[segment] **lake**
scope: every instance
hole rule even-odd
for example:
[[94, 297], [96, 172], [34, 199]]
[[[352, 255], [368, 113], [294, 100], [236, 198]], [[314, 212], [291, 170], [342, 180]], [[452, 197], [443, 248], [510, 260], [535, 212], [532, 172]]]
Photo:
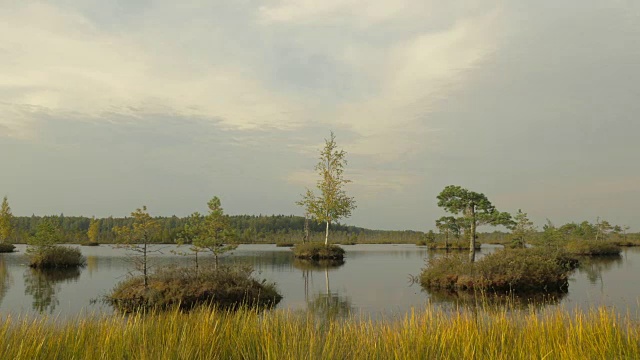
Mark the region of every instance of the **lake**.
[[[345, 246], [346, 260], [342, 265], [315, 265], [293, 259], [290, 249], [267, 245], [241, 245], [232, 254], [223, 256], [223, 263], [249, 263], [255, 267], [256, 277], [275, 282], [284, 297], [277, 309], [311, 310], [317, 313], [352, 314], [386, 318], [403, 316], [413, 308], [420, 309], [431, 304], [444, 307], [455, 308], [456, 297], [449, 294], [430, 294], [411, 281], [411, 276], [417, 276], [428, 260], [443, 253], [412, 245], [363, 245]], [[110, 314], [114, 310], [99, 300], [132, 271], [133, 267], [125, 249], [117, 249], [107, 245], [95, 247], [80, 247], [87, 260], [87, 267], [78, 270], [49, 272], [40, 272], [29, 268], [24, 245], [17, 245], [18, 253], [0, 254], [0, 315], [24, 315], [51, 314], [61, 319], [80, 314]], [[576, 308], [586, 309], [602, 305], [614, 308], [623, 315], [628, 312], [640, 319], [640, 282], [637, 277], [640, 272], [640, 248], [625, 248], [621, 257], [586, 260], [571, 276], [568, 293], [545, 303], [541, 307], [561, 306], [570, 310]], [[179, 256], [171, 251], [187, 251], [187, 247], [178, 248], [173, 245], [153, 245], [152, 249], [160, 249], [163, 253], [151, 255], [150, 262], [153, 266], [166, 266], [170, 264], [193, 265], [193, 256]], [[201, 266], [212, 265], [212, 255], [200, 254]], [[483, 245], [479, 256], [495, 251], [501, 246]]]

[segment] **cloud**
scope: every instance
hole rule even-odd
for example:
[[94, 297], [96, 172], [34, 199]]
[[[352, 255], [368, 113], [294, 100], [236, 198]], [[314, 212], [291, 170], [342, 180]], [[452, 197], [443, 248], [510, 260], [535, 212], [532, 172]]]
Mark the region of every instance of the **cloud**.
[[304, 0], [276, 0], [260, 7], [260, 16], [262, 21], [268, 23], [286, 23], [303, 24], [325, 22], [330, 22], [346, 17], [350, 17], [361, 25], [369, 25], [395, 17], [404, 9], [406, 10], [410, 5], [414, 5], [419, 2], [407, 0], [390, 1], [382, 0], [367, 1], [361, 0], [328, 0], [324, 1]]
[[[478, 9], [465, 0], [443, 7], [427, 2], [404, 0], [399, 2], [354, 0], [317, 2], [282, 0], [230, 13], [238, 18], [208, 20], [209, 12], [190, 5], [172, 12], [168, 2], [153, 2], [139, 22], [130, 22], [121, 30], [103, 24], [74, 8], [34, 2], [4, 5], [0, 14], [0, 65], [0, 92], [3, 96], [0, 121], [6, 136], [25, 138], [36, 134], [34, 122], [29, 119], [29, 112], [15, 109], [33, 107], [55, 114], [74, 114], [73, 119], [96, 121], [146, 121], [153, 114], [209, 120], [212, 126], [244, 130], [332, 129], [350, 135], [344, 145], [350, 154], [365, 156], [379, 164], [419, 155], [434, 142], [434, 135], [439, 129], [430, 122], [430, 114], [437, 110], [439, 101], [455, 95], [500, 45], [502, 14], [500, 7]], [[340, 18], [337, 28], [319, 32], [316, 25], [331, 23]], [[309, 63], [292, 71], [291, 61]], [[324, 82], [312, 75], [321, 69]], [[291, 56], [272, 49], [290, 49]], [[299, 142], [300, 151], [306, 151], [304, 142]], [[311, 91], [299, 91], [310, 83]]]
[[97, 27], [80, 13], [62, 9], [50, 4], [30, 2], [14, 6], [3, 6], [0, 15], [0, 84], [4, 105], [0, 124], [9, 129], [10, 136], [27, 136], [28, 122], [5, 109], [9, 105], [42, 107], [51, 111], [80, 113], [90, 117], [99, 117], [113, 113], [132, 115], [139, 113], [163, 113], [216, 119], [221, 125], [236, 128], [254, 128], [264, 126], [283, 128], [295, 127], [301, 118], [301, 109], [294, 96], [283, 96], [275, 89], [267, 88], [261, 82], [259, 74], [252, 73], [252, 69], [237, 64], [231, 59], [221, 64], [204, 65], [199, 67], [189, 66], [189, 54], [176, 52], [175, 47], [164, 48], [161, 39], [146, 39], [145, 28], [137, 29], [132, 33], [109, 32]]

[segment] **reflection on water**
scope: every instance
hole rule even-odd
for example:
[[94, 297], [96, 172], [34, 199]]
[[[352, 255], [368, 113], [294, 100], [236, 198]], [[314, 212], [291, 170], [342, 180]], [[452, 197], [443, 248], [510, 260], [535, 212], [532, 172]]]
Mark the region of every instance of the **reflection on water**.
[[57, 294], [60, 290], [60, 282], [69, 282], [77, 280], [80, 276], [80, 268], [58, 269], [33, 269], [29, 268], [24, 274], [25, 290], [25, 295], [29, 295], [33, 297], [32, 308], [40, 313], [47, 311], [51, 314], [59, 303]]
[[[332, 259], [326, 260], [310, 260], [294, 259], [294, 267], [301, 270], [304, 281], [305, 301], [307, 304], [307, 310], [316, 315], [319, 319], [326, 320], [338, 318], [343, 318], [349, 316], [353, 310], [353, 306], [350, 298], [342, 295], [337, 292], [331, 292], [329, 269], [337, 269], [345, 264], [345, 260], [336, 260]], [[325, 291], [316, 294], [310, 298], [309, 295], [309, 281], [312, 272], [324, 272], [325, 282]]]
[[4, 258], [4, 255], [0, 254], [0, 305], [4, 297], [7, 292], [8, 291], [12, 281], [6, 262]]
[[[410, 275], [417, 276], [429, 261], [445, 254], [441, 251], [432, 251], [413, 245], [361, 245], [347, 246], [344, 263], [312, 263], [295, 260], [290, 249], [255, 244], [242, 245], [230, 255], [225, 255], [221, 262], [250, 264], [256, 269], [255, 277], [275, 283], [283, 297], [276, 309], [300, 311], [312, 311], [322, 316], [342, 316], [348, 313], [376, 318], [389, 317], [402, 317], [413, 308], [419, 309], [433, 304], [443, 308], [470, 303], [475, 299], [461, 294], [424, 292], [419, 284], [410, 285]], [[0, 316], [8, 314], [37, 314], [41, 312], [55, 313], [59, 318], [71, 317], [83, 311], [112, 313], [110, 306], [93, 301], [105, 295], [119, 282], [125, 279], [132, 269], [125, 251], [107, 246], [83, 247], [82, 251], [87, 259], [87, 268], [66, 273], [37, 272], [29, 268], [24, 245], [18, 245], [18, 253], [0, 255]], [[583, 309], [603, 305], [622, 312], [640, 313], [640, 283], [636, 280], [640, 269], [640, 248], [624, 249], [622, 258], [596, 258], [583, 261], [583, 266], [570, 275], [568, 294], [553, 294], [545, 299], [530, 297], [508, 299], [523, 306], [538, 304], [542, 306], [563, 306], [570, 310], [578, 307]], [[178, 256], [169, 251], [177, 247], [161, 245], [165, 254], [155, 254], [148, 259], [155, 269], [170, 265], [194, 266], [193, 258]], [[200, 266], [213, 266], [212, 256], [201, 256]], [[483, 246], [478, 258], [501, 247]], [[504, 296], [489, 301], [498, 304], [507, 302]]]
[[305, 271], [307, 270], [312, 271], [323, 271], [327, 270], [336, 269], [344, 265], [345, 261], [341, 259], [312, 260], [304, 259], [293, 259], [293, 267]]
[[614, 256], [585, 257], [581, 257], [578, 272], [585, 274], [592, 285], [600, 283], [601, 287], [604, 286], [603, 273], [609, 271], [613, 268], [620, 268], [623, 263], [623, 258], [619, 254]]
[[484, 307], [506, 307], [510, 309], [524, 309], [526, 308], [541, 309], [549, 305], [557, 305], [569, 294], [565, 292], [537, 293], [526, 294], [477, 292], [437, 290], [427, 290], [432, 303], [452, 306], [473, 307], [479, 306]]

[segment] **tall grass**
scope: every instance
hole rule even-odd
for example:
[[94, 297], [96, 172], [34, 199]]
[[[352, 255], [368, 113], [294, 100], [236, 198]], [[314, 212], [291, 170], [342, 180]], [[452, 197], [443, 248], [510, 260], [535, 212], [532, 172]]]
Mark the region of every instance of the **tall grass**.
[[61, 325], [52, 323], [49, 318], [28, 319], [7, 317], [0, 324], [0, 359], [285, 359], [635, 359], [640, 358], [640, 325], [629, 316], [620, 318], [612, 311], [604, 308], [572, 313], [562, 310], [554, 310], [540, 314], [532, 311], [479, 313], [465, 310], [448, 313], [428, 307], [425, 311], [408, 314], [404, 319], [390, 319], [378, 322], [354, 319], [346, 321], [330, 320], [319, 323], [313, 316], [287, 312], [261, 312], [246, 310], [234, 312], [206, 309], [185, 313], [179, 311], [126, 317], [80, 318]]

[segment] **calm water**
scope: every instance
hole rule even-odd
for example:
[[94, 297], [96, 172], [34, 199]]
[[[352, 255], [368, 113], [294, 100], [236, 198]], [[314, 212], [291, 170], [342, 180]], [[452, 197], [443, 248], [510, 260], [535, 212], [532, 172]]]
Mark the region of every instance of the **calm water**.
[[[390, 317], [403, 315], [413, 308], [422, 308], [431, 303], [441, 306], [454, 306], [455, 297], [448, 294], [430, 294], [411, 282], [411, 275], [417, 276], [427, 260], [441, 254], [412, 245], [360, 245], [346, 246], [346, 259], [343, 265], [312, 264], [294, 260], [289, 248], [278, 248], [273, 245], [242, 245], [230, 256], [225, 256], [224, 261], [250, 263], [255, 267], [257, 277], [276, 282], [284, 297], [278, 309], [311, 310], [318, 313], [353, 314]], [[24, 253], [27, 247], [19, 244], [17, 253], [0, 255], [0, 315], [48, 313], [63, 318], [81, 313], [112, 313], [111, 308], [98, 300], [130, 273], [132, 267], [124, 249], [114, 249], [108, 246], [80, 247], [87, 260], [87, 267], [79, 270], [60, 272], [41, 272], [30, 269]], [[640, 272], [640, 248], [625, 249], [621, 257], [588, 261], [571, 276], [568, 293], [544, 306], [562, 306], [569, 309], [578, 307], [586, 309], [595, 305], [611, 306], [621, 313], [629, 312], [640, 319], [640, 282], [637, 276]], [[150, 262], [157, 267], [172, 263], [193, 264], [193, 257], [177, 256], [171, 252], [176, 246], [157, 246], [164, 253], [152, 255]], [[498, 246], [483, 246], [481, 255], [494, 251]], [[212, 258], [205, 254], [203, 258], [210, 262]]]

